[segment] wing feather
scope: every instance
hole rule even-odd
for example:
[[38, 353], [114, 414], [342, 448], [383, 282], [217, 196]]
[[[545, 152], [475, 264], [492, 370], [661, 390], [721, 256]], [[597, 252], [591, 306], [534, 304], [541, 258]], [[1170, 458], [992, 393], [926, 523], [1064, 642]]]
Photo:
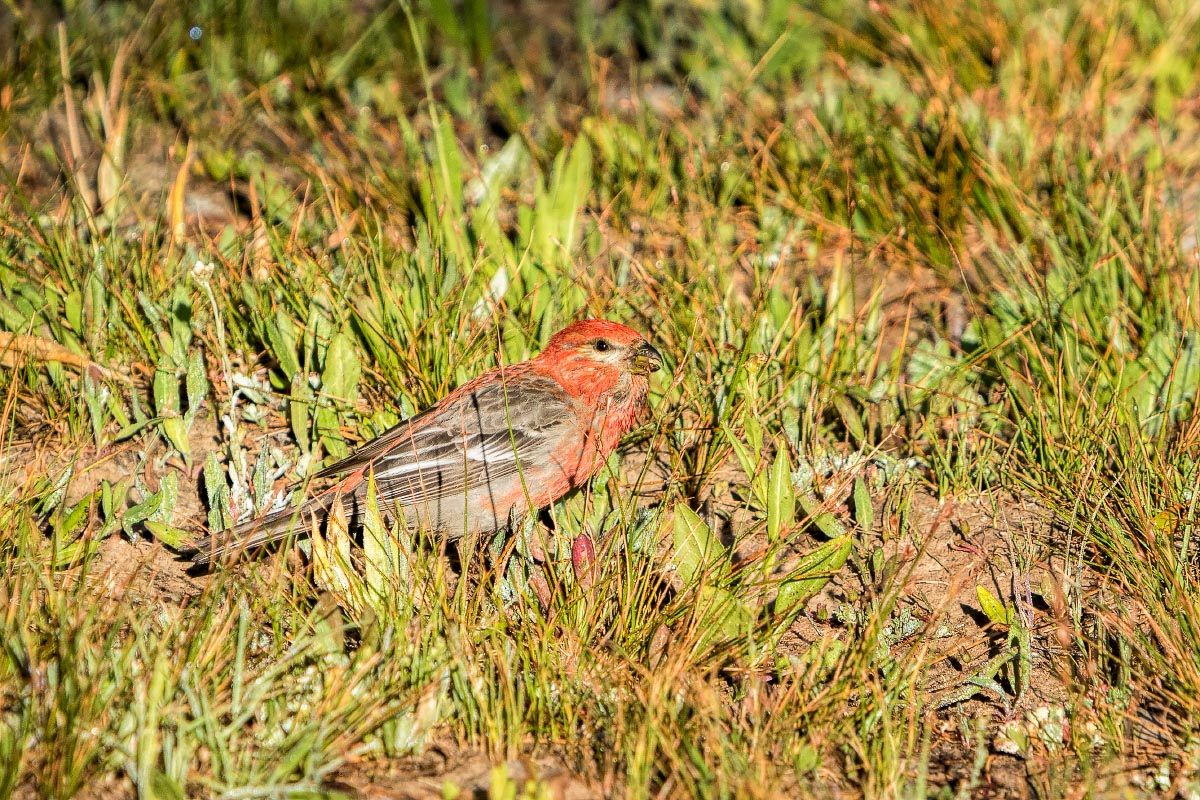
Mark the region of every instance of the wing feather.
[[526, 373], [506, 382], [487, 382], [455, 403], [442, 404], [405, 421], [338, 462], [316, 473], [315, 478], [335, 477], [364, 469], [373, 469], [380, 501], [416, 506], [455, 496], [463, 496], [474, 487], [493, 486], [520, 475], [523, 460], [535, 459], [561, 439], [562, 429], [573, 424], [573, 401], [552, 379]]

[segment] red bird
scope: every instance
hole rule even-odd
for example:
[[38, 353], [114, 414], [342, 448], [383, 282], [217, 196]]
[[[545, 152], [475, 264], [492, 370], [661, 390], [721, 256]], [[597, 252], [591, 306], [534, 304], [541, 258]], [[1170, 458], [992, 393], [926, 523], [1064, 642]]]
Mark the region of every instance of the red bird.
[[489, 533], [506, 527], [513, 516], [545, 507], [592, 479], [646, 406], [649, 374], [661, 368], [662, 357], [638, 332], [605, 319], [576, 322], [553, 336], [539, 356], [515, 365], [496, 368], [461, 386], [431, 408], [395, 426], [340, 461], [318, 472], [314, 478], [341, 477], [331, 488], [297, 506], [237, 526], [211, 538], [192, 559], [200, 565], [286, 537], [297, 521], [306, 521], [345, 498], [361, 501], [373, 471], [379, 506], [386, 513], [399, 511], [407, 525], [435, 531], [452, 539], [471, 533]]

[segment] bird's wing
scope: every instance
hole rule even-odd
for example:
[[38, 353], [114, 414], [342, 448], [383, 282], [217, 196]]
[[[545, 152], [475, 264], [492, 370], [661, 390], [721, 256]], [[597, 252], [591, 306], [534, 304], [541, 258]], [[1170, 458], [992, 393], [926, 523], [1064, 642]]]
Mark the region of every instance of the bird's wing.
[[444, 402], [388, 431], [342, 460], [320, 471], [315, 477], [329, 477], [359, 471], [373, 471], [380, 501], [412, 506], [455, 496], [481, 486], [496, 487], [498, 483], [530, 469], [563, 438], [563, 432], [578, 425], [572, 401], [554, 380], [525, 372], [506, 381], [488, 382], [450, 402]]
[[[571, 432], [579, 428], [573, 402], [553, 379], [526, 373], [505, 382], [485, 382], [458, 397], [452, 397], [389, 430], [343, 459], [315, 474], [316, 479], [373, 471], [381, 505], [399, 503], [406, 506], [420, 506], [483, 486], [494, 490], [508, 487], [500, 482], [552, 462], [555, 448], [571, 440]], [[297, 506], [243, 523], [196, 544], [193, 561], [201, 566], [285, 537], [298, 525], [305, 525], [311, 516], [321, 514], [341, 498], [338, 492], [326, 491]]]

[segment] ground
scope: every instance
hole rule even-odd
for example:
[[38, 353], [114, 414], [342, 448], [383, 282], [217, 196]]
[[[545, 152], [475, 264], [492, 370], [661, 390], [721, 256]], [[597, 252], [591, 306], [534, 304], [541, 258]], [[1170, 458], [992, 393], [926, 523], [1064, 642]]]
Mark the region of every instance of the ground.
[[[1199, 796], [1200, 637], [1194, 533], [1200, 338], [1196, 241], [1200, 27], [1194, 4], [750, 3], [350, 3], [17, 3], [0, 8], [0, 656], [0, 797], [1102, 797]], [[645, 416], [598, 479], [507, 539], [450, 546], [405, 529], [324, 523], [317, 537], [207, 571], [191, 566], [187, 542], [262, 511], [319, 467], [494, 365], [532, 357], [556, 329], [584, 316], [608, 316], [642, 331], [666, 357]]]

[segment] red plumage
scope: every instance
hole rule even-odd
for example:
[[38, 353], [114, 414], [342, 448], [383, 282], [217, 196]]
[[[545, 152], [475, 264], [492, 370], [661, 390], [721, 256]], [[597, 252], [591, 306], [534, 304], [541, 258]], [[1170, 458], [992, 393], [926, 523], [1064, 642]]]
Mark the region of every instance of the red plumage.
[[286, 537], [295, 524], [325, 512], [334, 502], [362, 500], [373, 471], [380, 509], [403, 517], [408, 526], [428, 528], [450, 538], [495, 531], [508, 525], [512, 518], [548, 505], [586, 483], [598, 471], [645, 407], [649, 374], [661, 368], [661, 356], [640, 334], [625, 326], [605, 320], [586, 320], [571, 325], [554, 335], [539, 356], [518, 364], [493, 369], [456, 389], [432, 407], [390, 429], [344, 459], [318, 472], [314, 478], [340, 478], [333, 486], [299, 505], [240, 525], [212, 537], [193, 558], [201, 565]]

